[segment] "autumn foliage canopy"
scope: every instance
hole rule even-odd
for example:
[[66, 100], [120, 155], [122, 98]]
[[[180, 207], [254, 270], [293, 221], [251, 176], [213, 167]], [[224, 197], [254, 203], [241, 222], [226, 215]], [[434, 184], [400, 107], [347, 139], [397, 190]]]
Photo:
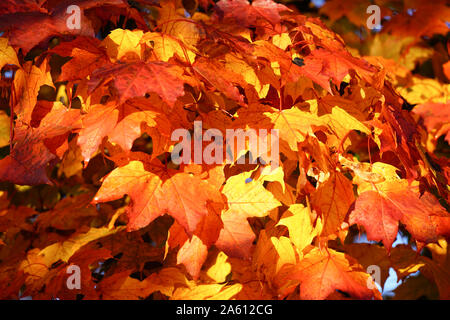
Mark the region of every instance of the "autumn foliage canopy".
[[[69, 299], [382, 299], [382, 287], [392, 267], [402, 283], [395, 291], [396, 299], [450, 299], [450, 220], [449, 209], [450, 72], [448, 32], [449, 10], [444, 1], [390, 1], [386, 0], [328, 1], [319, 9], [310, 3], [234, 0], [160, 0], [67, 0], [4, 0], [0, 2], [0, 88], [0, 299]], [[176, 129], [194, 130], [194, 121], [201, 121], [203, 132], [214, 128], [225, 135], [226, 130], [277, 129], [279, 140], [279, 166], [273, 167], [268, 161], [251, 162], [262, 157], [245, 143], [230, 163], [174, 163], [171, 153], [179, 142], [171, 137]], [[382, 30], [368, 30], [366, 8], [373, 3], [381, 8]], [[75, 289], [67, 285], [69, 266], [79, 266], [82, 284]], [[68, 6], [80, 9], [80, 28], [70, 28]], [[211, 142], [199, 140], [203, 150]]]

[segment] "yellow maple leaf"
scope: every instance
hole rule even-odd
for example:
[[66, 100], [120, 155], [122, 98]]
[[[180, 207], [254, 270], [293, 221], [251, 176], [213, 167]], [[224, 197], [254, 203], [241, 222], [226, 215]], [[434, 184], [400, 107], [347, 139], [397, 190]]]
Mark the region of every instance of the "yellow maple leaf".
[[229, 211], [239, 212], [249, 217], [262, 217], [268, 214], [269, 211], [281, 205], [281, 204], [263, 185], [263, 180], [256, 181], [250, 178], [252, 172], [248, 171], [231, 177], [227, 180], [222, 192], [227, 198], [229, 206]]
[[130, 61], [142, 59], [143, 52], [143, 48], [141, 44], [141, 39], [143, 36], [143, 31], [139, 30], [134, 31], [121, 29], [120, 28], [114, 30], [104, 39], [102, 43], [106, 48], [107, 53], [109, 57], [115, 60], [122, 60], [122, 59]]
[[168, 60], [176, 55], [180, 59], [184, 62], [192, 63], [197, 55], [192, 51], [185, 45], [179, 40], [169, 35], [156, 32], [148, 32], [143, 35], [141, 41], [146, 43], [153, 48], [153, 51], [158, 60], [165, 61], [167, 62]]
[[292, 242], [295, 246], [300, 255], [303, 249], [310, 245], [315, 236], [319, 234], [322, 228], [321, 221], [318, 221], [317, 225], [314, 227], [312, 223], [309, 209], [301, 204], [292, 204], [286, 212], [284, 212], [282, 216], [277, 225], [283, 225], [287, 227], [289, 231], [289, 237]]

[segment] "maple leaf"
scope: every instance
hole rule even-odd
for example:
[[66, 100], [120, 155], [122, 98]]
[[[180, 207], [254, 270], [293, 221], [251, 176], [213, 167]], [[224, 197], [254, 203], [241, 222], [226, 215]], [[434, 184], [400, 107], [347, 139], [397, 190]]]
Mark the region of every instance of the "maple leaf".
[[[6, 0], [0, 3], [0, 69], [0, 181], [0, 282], [2, 299], [124, 299], [382, 299], [369, 273], [374, 265], [380, 268], [381, 286], [393, 268], [402, 283], [395, 291], [399, 298], [449, 298], [449, 260], [450, 217], [448, 211], [450, 171], [447, 155], [448, 126], [449, 64], [446, 60], [450, 45], [441, 35], [447, 33], [448, 10], [443, 0], [432, 5], [418, 0], [400, 1], [388, 7], [381, 1], [382, 29], [374, 33], [364, 29], [369, 0], [359, 0], [345, 5], [333, 0], [302, 14], [289, 1], [254, 0], [189, 1], [123, 0]], [[202, 151], [212, 147], [204, 133], [215, 128], [218, 145], [235, 145], [222, 151], [224, 157], [233, 152], [232, 163], [177, 163], [170, 155], [177, 145], [171, 134], [180, 129], [197, 137], [199, 121], [202, 125]], [[76, 265], [82, 270], [81, 288], [69, 289], [67, 269]], [[367, 238], [383, 243], [358, 244], [351, 223], [367, 233]], [[71, 29], [68, 19], [78, 18], [66, 10], [73, 5], [80, 8], [80, 29]], [[400, 227], [415, 243], [392, 246]], [[253, 134], [268, 145], [254, 144]], [[311, 17], [311, 10], [321, 13], [320, 17]], [[257, 161], [243, 164], [236, 160]]]
[[350, 69], [353, 69], [363, 77], [369, 79], [373, 76], [375, 69], [365, 61], [361, 59], [358, 59], [352, 56], [347, 51], [341, 50], [338, 52], [323, 49], [312, 50], [312, 53], [304, 58], [305, 66], [302, 67], [304, 75], [310, 78], [324, 88], [330, 91], [329, 78], [337, 85], [340, 84], [344, 77], [348, 74]]
[[[80, 132], [78, 143], [82, 149], [82, 155], [85, 162], [89, 161], [91, 157], [97, 150], [102, 140], [108, 133], [112, 131], [117, 123], [119, 112], [114, 105], [105, 106], [101, 105], [91, 107], [94, 112], [87, 113], [87, 116], [83, 117], [83, 127]], [[103, 119], [107, 121], [100, 121]]]
[[286, 212], [282, 216], [277, 224], [278, 225], [283, 225], [287, 227], [289, 231], [289, 237], [295, 246], [298, 251], [301, 252], [309, 245], [310, 245], [315, 236], [320, 232], [320, 228], [318, 226], [314, 227], [311, 218], [310, 211], [301, 204], [292, 204]]
[[[317, 116], [309, 112], [305, 112], [296, 107], [293, 107], [289, 109], [279, 110], [262, 105], [255, 104], [239, 113], [239, 118], [232, 124], [236, 128], [241, 128], [245, 126], [256, 129], [275, 129], [279, 131], [278, 135], [280, 139], [286, 143], [291, 150], [298, 151], [297, 143], [303, 142], [308, 135], [314, 135], [315, 128], [320, 128], [324, 126], [324, 122]], [[249, 118], [252, 120], [242, 120]]]
[[[404, 37], [408, 36], [419, 37], [426, 35], [430, 36], [436, 33], [446, 34], [448, 32], [448, 28], [445, 22], [445, 17], [448, 17], [450, 13], [445, 1], [441, 0], [435, 2], [432, 7], [429, 3], [422, 2], [417, 0], [407, 6], [404, 6], [403, 11], [396, 15], [395, 18], [385, 24], [386, 31], [394, 35], [398, 35]], [[415, 11], [407, 11], [411, 8], [411, 4]]]
[[[11, 45], [16, 48], [22, 48], [26, 54], [28, 52], [34, 47], [40, 44], [44, 44], [49, 41], [52, 36], [63, 34], [80, 34], [91, 37], [94, 35], [92, 27], [86, 20], [81, 31], [77, 30], [71, 30], [67, 28], [65, 11], [67, 7], [65, 7], [63, 11], [56, 12], [52, 15], [40, 12], [30, 12], [5, 14], [1, 16], [0, 28], [3, 30], [9, 30], [11, 34]], [[18, 20], [22, 23], [17, 23]]]
[[168, 62], [170, 58], [175, 56], [183, 61], [188, 62], [194, 61], [196, 54], [188, 48], [187, 48], [185, 44], [178, 39], [162, 33], [153, 32], [149, 32], [142, 36], [141, 41], [146, 43], [153, 48], [153, 52], [158, 60]]
[[41, 121], [39, 127], [35, 129], [24, 125], [16, 128], [13, 142], [14, 146], [10, 155], [0, 160], [0, 180], [5, 181], [13, 181], [18, 184], [31, 185], [46, 183], [51, 183], [46, 172], [47, 165], [53, 160], [57, 158], [56, 153], [56, 149], [62, 145], [65, 139], [61, 141], [61, 137], [67, 138], [70, 130], [78, 126], [77, 121], [80, 117], [79, 110], [74, 109], [70, 110], [67, 109], [60, 103], [56, 101], [51, 111]]
[[263, 187], [263, 180], [258, 180], [246, 181], [250, 177], [252, 172], [245, 172], [229, 178], [222, 190], [222, 192], [227, 198], [227, 202], [229, 206], [229, 210], [238, 212], [249, 217], [257, 216], [260, 217], [267, 215], [268, 212], [282, 204], [274, 198], [272, 194]]
[[232, 99], [240, 103], [243, 103], [243, 98], [239, 91], [233, 83], [233, 82], [237, 82], [240, 75], [230, 71], [225, 72], [224, 68], [220, 64], [200, 58], [201, 59], [197, 59], [193, 66], [194, 70], [199, 74], [211, 85], [218, 90], [222, 92], [227, 96]]
[[403, 279], [411, 274], [423, 269], [424, 264], [422, 257], [418, 256], [416, 251], [408, 245], [398, 245], [391, 249], [389, 259], [386, 259], [386, 250], [381, 246], [377, 244], [354, 243], [345, 246], [345, 252], [354, 258], [367, 270], [368, 267], [372, 265], [377, 265], [380, 269], [380, 281], [379, 285], [383, 288], [386, 280], [389, 276], [389, 269], [394, 268], [399, 279]]
[[17, 103], [14, 107], [14, 112], [17, 114], [18, 118], [24, 122], [29, 124], [31, 120], [33, 110], [35, 107], [40, 87], [44, 85], [53, 86], [53, 82], [48, 68], [48, 63], [43, 63], [39, 68], [27, 62], [22, 69], [17, 70], [14, 79], [14, 85], [17, 98]]
[[106, 51], [109, 57], [115, 60], [123, 60], [127, 61], [140, 60], [142, 56], [143, 49], [140, 44], [143, 35], [143, 31], [139, 30], [134, 31], [119, 29], [115, 29], [103, 40], [102, 44], [106, 49]]
[[247, 260], [250, 256], [252, 246], [255, 236], [248, 222], [247, 217], [239, 212], [235, 212], [230, 210], [221, 214], [221, 218], [223, 225], [223, 229], [221, 229], [219, 236], [215, 244], [216, 246], [230, 256], [234, 257], [247, 258]]
[[86, 233], [82, 233], [76, 234], [66, 241], [62, 242], [57, 242], [44, 248], [44, 249], [38, 251], [38, 255], [42, 258], [46, 265], [49, 266], [61, 259], [61, 260], [66, 262], [82, 247], [90, 242], [103, 237], [119, 232], [124, 227], [120, 227], [115, 229], [101, 228], [93, 228], [89, 229]]
[[208, 252], [207, 247], [202, 241], [202, 240], [195, 235], [193, 237], [184, 243], [184, 245], [180, 249], [177, 256], [177, 264], [183, 264], [187, 267], [188, 272], [195, 280], [199, 278], [200, 273], [200, 269], [207, 257]]
[[353, 192], [353, 188], [352, 184], [343, 174], [336, 172], [324, 183], [320, 185], [316, 192], [312, 194], [311, 199], [312, 206], [322, 215], [324, 223], [322, 234], [324, 237], [335, 233], [340, 228], [346, 217], [349, 210], [355, 199]]
[[90, 91], [92, 91], [100, 85], [112, 81], [115, 88], [118, 92], [119, 96], [119, 103], [122, 103], [131, 98], [144, 96], [147, 92], [156, 92], [169, 106], [173, 106], [178, 97], [182, 96], [184, 92], [183, 86], [184, 82], [181, 76], [183, 72], [181, 68], [175, 65], [163, 62], [136, 62], [134, 63], [113, 66], [109, 68], [101, 68], [93, 72], [92, 77], [89, 82]]
[[446, 235], [448, 232], [450, 217], [435, 199], [428, 192], [420, 197], [417, 191], [414, 187], [410, 187], [405, 183], [395, 182], [387, 182], [382, 192], [378, 191], [365, 191], [356, 199], [355, 208], [350, 214], [349, 219], [350, 224], [356, 223], [364, 226], [369, 240], [381, 241], [389, 251], [397, 235], [399, 222], [403, 223], [407, 229], [416, 240], [427, 243], [437, 241], [439, 235]]
[[170, 238], [168, 240], [169, 247], [174, 247], [181, 246], [177, 254], [177, 264], [184, 264], [189, 274], [196, 280], [197, 280], [200, 275], [200, 271], [207, 258], [208, 250], [217, 240], [223, 227], [223, 223], [218, 214], [215, 210], [220, 210], [220, 207], [216, 205], [208, 205], [208, 214], [205, 215], [197, 225], [193, 235], [190, 239], [180, 224], [176, 222], [172, 225], [169, 231]]
[[193, 45], [195, 46], [201, 37], [201, 32], [196, 24], [189, 21], [185, 20], [184, 9], [180, 10], [176, 6], [173, 1], [167, 1], [158, 3], [160, 7], [158, 11], [159, 16], [156, 22], [162, 33], [172, 36], [179, 40], [184, 44], [188, 46]]
[[450, 143], [450, 128], [449, 124], [450, 120], [450, 103], [437, 103], [430, 102], [423, 104], [419, 105], [414, 108], [414, 113], [418, 114], [424, 119], [424, 123], [430, 133], [435, 133], [434, 137], [437, 139], [440, 135], [445, 135], [445, 139]]
[[223, 12], [223, 17], [226, 19], [231, 19], [238, 23], [242, 24], [246, 26], [254, 26], [258, 20], [262, 19], [269, 22], [274, 25], [281, 21], [280, 12], [291, 10], [287, 7], [271, 0], [254, 0], [251, 4], [246, 0], [222, 0], [217, 3], [217, 5], [221, 11], [219, 15]]
[[30, 0], [4, 0], [0, 5], [0, 14], [12, 13], [17, 12], [30, 12], [34, 11], [45, 10], [42, 6], [45, 1], [41, 0], [40, 1]]
[[312, 135], [314, 126], [318, 127], [324, 124], [314, 115], [310, 113], [304, 112], [295, 107], [291, 108], [291, 109], [274, 112], [270, 114], [266, 114], [271, 120], [274, 129], [278, 129], [280, 132], [279, 137], [288, 143], [290, 148], [295, 151], [299, 150], [296, 143], [304, 141], [304, 140], [308, 134]]
[[149, 128], [155, 127], [159, 124], [159, 133], [168, 137], [170, 132], [169, 129], [171, 126], [170, 122], [159, 106], [156, 106], [145, 99], [134, 98], [117, 107], [113, 102], [106, 105], [95, 105], [90, 107], [90, 112], [83, 117], [83, 127], [80, 131], [78, 145], [80, 146], [85, 163], [87, 163], [100, 145], [104, 137], [108, 136], [111, 141], [120, 145], [123, 150], [129, 151], [132, 147], [133, 141]]
[[88, 221], [92, 220], [98, 213], [94, 206], [90, 205], [93, 194], [89, 193], [85, 193], [75, 197], [68, 197], [57, 203], [53, 209], [43, 213], [36, 219], [39, 228], [43, 229], [51, 227], [60, 230], [70, 230], [76, 226], [81, 227]]
[[[130, 196], [131, 202], [127, 209], [129, 219], [128, 230], [136, 230], [146, 226], [156, 218], [166, 213], [172, 215], [190, 234], [194, 231], [201, 218], [208, 213], [207, 202], [222, 202], [220, 193], [199, 178], [185, 173], [167, 172], [158, 159], [146, 164], [140, 161], [131, 161], [127, 165], [117, 168], [107, 176], [94, 199], [94, 203], [109, 201], [121, 198], [126, 194]], [[173, 198], [166, 195], [170, 194]]]
[[327, 114], [321, 117], [322, 121], [334, 132], [336, 136], [339, 140], [342, 145], [346, 148], [352, 143], [348, 141], [343, 141], [351, 130], [356, 130], [369, 136], [371, 135], [371, 132], [365, 125], [342, 109], [338, 107], [333, 107], [331, 113], [332, 114]]
[[352, 117], [362, 122], [368, 120], [367, 114], [365, 113], [366, 109], [363, 107], [363, 103], [359, 101], [355, 101], [346, 97], [326, 95], [317, 101], [317, 113], [320, 117], [328, 114], [332, 114], [334, 109], [337, 108], [334, 112], [338, 111], [339, 113], [343, 111]]
[[[46, 10], [37, 4], [32, 5], [29, 1], [25, 6], [27, 11], [18, 10], [10, 7], [1, 15], [0, 29], [10, 31], [11, 46], [18, 48], [22, 48], [26, 54], [37, 45], [42, 45], [49, 41], [52, 36], [63, 35], [78, 35], [94, 37], [94, 31], [90, 21], [84, 14], [84, 10], [108, 5], [115, 6], [123, 6], [123, 0], [104, 0], [100, 1], [82, 0], [66, 1], [59, 1], [56, 5], [52, 6], [51, 10]], [[72, 5], [77, 5], [81, 10], [81, 18], [80, 29], [71, 29], [67, 27], [67, 17], [68, 19], [67, 8]]]
[[[258, 40], [253, 42], [253, 55], [257, 57], [263, 58], [267, 61], [269, 66], [274, 70], [277, 76], [283, 75], [280, 81], [284, 81], [288, 80], [292, 82], [296, 82], [302, 74], [308, 76], [306, 73], [306, 69], [309, 72], [315, 68], [303, 68], [299, 66], [293, 62], [293, 58], [289, 52], [286, 52], [275, 45], [265, 41]], [[322, 70], [317, 70], [318, 73]]]
[[360, 266], [356, 264], [354, 259], [344, 254], [330, 249], [324, 250], [313, 248], [296, 266], [288, 266], [279, 272], [289, 279], [300, 281], [300, 299], [310, 299], [314, 300], [326, 298], [336, 290], [342, 291], [357, 299], [371, 299], [376, 298], [380, 300], [381, 296], [377, 289], [370, 290], [367, 285], [372, 279]]
[[61, 69], [61, 73], [59, 76], [59, 81], [71, 81], [84, 79], [95, 70], [101, 67], [104, 67], [110, 64], [110, 60], [107, 56], [105, 51], [100, 46], [100, 41], [97, 39], [89, 37], [85, 37], [79, 36], [75, 40], [67, 42], [63, 42], [54, 48], [48, 51], [50, 53], [54, 53], [66, 57], [71, 57], [71, 60], [64, 64]]

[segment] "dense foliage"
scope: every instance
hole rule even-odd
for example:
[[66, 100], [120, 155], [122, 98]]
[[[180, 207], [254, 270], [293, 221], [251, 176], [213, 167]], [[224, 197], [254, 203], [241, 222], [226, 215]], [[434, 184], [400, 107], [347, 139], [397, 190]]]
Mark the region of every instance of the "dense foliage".
[[[0, 112], [0, 298], [77, 299], [382, 299], [381, 289], [392, 267], [403, 282], [395, 291], [395, 299], [450, 299], [450, 280], [449, 149], [450, 42], [446, 39], [450, 12], [444, 1], [390, 0], [327, 1], [320, 9], [310, 3], [234, 0], [159, 0], [70, 0], [3, 0], [0, 4], [0, 66], [2, 70]], [[245, 132], [278, 129], [278, 151], [271, 146], [269, 160], [259, 148], [236, 144], [231, 161], [226, 161], [227, 148], [221, 163], [176, 163], [172, 151], [179, 146], [171, 134], [180, 128], [194, 134], [194, 122], [202, 124], [201, 134], [212, 128], [226, 137], [227, 130]], [[381, 7], [382, 29], [368, 30], [366, 8], [373, 3]], [[211, 142], [194, 135], [191, 151], [207, 149]], [[72, 266], [79, 266], [80, 284], [74, 288], [70, 283]], [[273, 166], [274, 152], [279, 153], [279, 166]], [[215, 139], [213, 144], [224, 145], [229, 141]], [[75, 27], [78, 7], [80, 23]]]

